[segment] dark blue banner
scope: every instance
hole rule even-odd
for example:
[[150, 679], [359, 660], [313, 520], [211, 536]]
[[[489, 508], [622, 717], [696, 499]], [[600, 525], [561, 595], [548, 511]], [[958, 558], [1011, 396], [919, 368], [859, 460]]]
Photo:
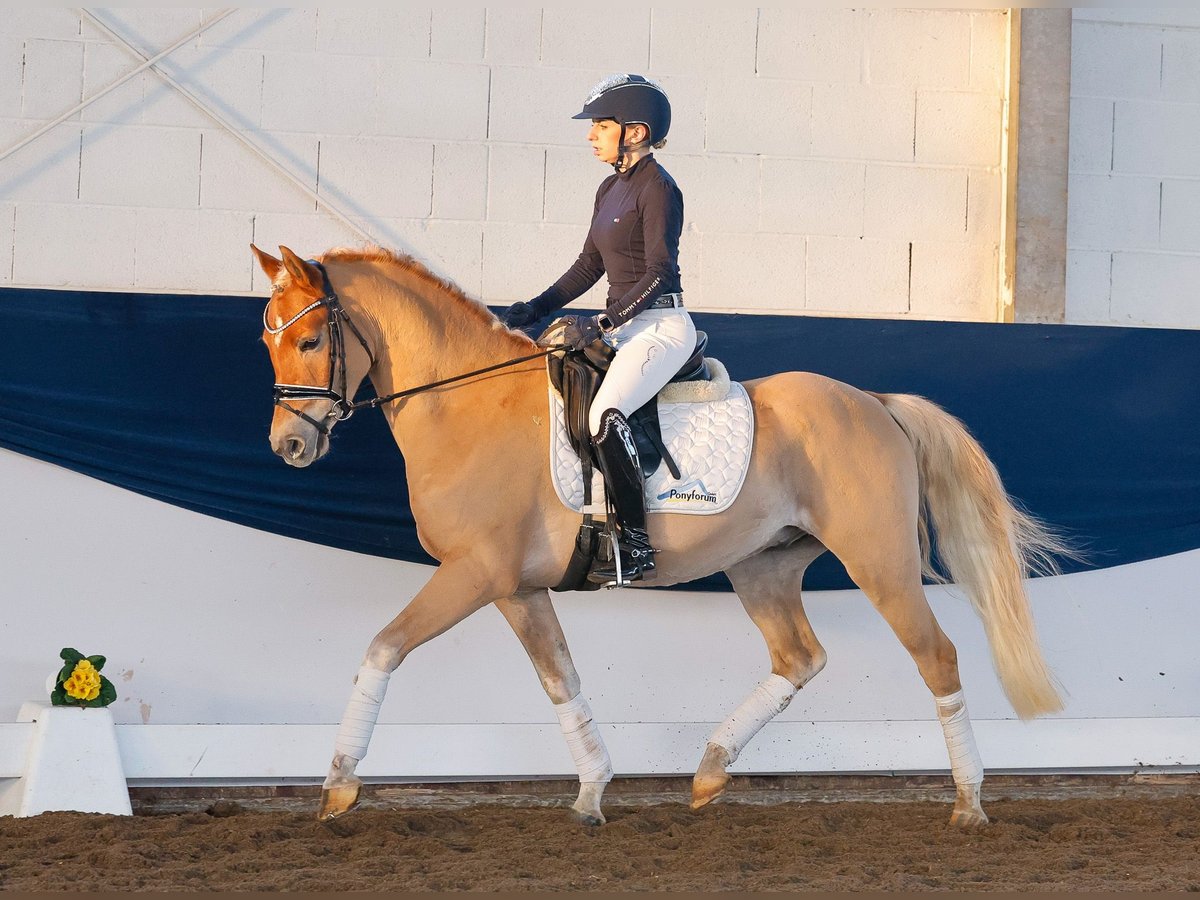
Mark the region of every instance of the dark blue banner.
[[[0, 296], [0, 446], [186, 508], [275, 533], [374, 555], [432, 564], [419, 546], [408, 502], [403, 461], [379, 412], [363, 412], [336, 429], [330, 455], [307, 470], [292, 470], [272, 454], [267, 443], [273, 374], [260, 338], [262, 298], [47, 291], [7, 289]], [[696, 313], [696, 325], [710, 334], [710, 353], [723, 361], [736, 381], [791, 369], [818, 372], [873, 391], [922, 394], [965, 421], [995, 462], [1010, 493], [1029, 510], [1071, 536], [1091, 557], [1086, 565], [1066, 563], [1067, 571], [1116, 565], [1200, 548], [1200, 331], [1076, 326], [1009, 325]], [[844, 571], [826, 554], [805, 577], [811, 589], [850, 587]], [[728, 590], [724, 576], [713, 576], [690, 587]]]

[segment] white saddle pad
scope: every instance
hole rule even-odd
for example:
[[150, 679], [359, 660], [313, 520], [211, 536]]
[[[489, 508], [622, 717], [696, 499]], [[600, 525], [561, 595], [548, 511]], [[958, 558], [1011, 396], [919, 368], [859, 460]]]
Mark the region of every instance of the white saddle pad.
[[[716, 359], [708, 359], [712, 382], [691, 382], [669, 385], [659, 396], [659, 412], [663, 442], [680, 469], [681, 479], [675, 481], [664, 461], [647, 481], [647, 511], [705, 515], [719, 513], [733, 504], [745, 479], [753, 444], [754, 423], [752, 405], [742, 384], [730, 381], [724, 366]], [[583, 511], [583, 481], [581, 461], [568, 442], [562, 398], [550, 384], [550, 469], [559, 499], [571, 510]], [[603, 475], [598, 471], [593, 473], [593, 509], [600, 513], [604, 507]]]

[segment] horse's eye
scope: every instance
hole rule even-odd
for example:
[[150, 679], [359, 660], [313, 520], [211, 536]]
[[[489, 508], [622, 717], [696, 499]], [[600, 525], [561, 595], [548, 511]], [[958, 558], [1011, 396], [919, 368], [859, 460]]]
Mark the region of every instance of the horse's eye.
[[308, 352], [317, 348], [321, 342], [319, 336], [316, 336], [300, 341], [298, 347], [301, 352]]

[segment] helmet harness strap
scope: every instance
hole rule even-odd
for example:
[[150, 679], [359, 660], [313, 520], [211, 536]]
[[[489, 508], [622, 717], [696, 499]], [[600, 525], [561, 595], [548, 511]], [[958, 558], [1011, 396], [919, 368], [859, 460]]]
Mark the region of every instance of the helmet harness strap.
[[624, 172], [624, 164], [625, 158], [630, 148], [626, 144], [626, 125], [622, 121], [619, 135], [617, 159], [613, 164], [614, 170], [618, 173]]

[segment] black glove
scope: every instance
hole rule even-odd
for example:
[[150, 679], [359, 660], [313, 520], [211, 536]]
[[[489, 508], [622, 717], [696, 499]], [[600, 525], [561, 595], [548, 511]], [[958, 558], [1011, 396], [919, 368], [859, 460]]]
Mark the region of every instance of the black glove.
[[567, 346], [574, 350], [579, 351], [601, 338], [602, 330], [596, 317], [573, 317], [564, 330], [563, 338]]
[[506, 309], [500, 316], [501, 321], [509, 328], [521, 328], [536, 322], [543, 317], [531, 302], [517, 302]]

